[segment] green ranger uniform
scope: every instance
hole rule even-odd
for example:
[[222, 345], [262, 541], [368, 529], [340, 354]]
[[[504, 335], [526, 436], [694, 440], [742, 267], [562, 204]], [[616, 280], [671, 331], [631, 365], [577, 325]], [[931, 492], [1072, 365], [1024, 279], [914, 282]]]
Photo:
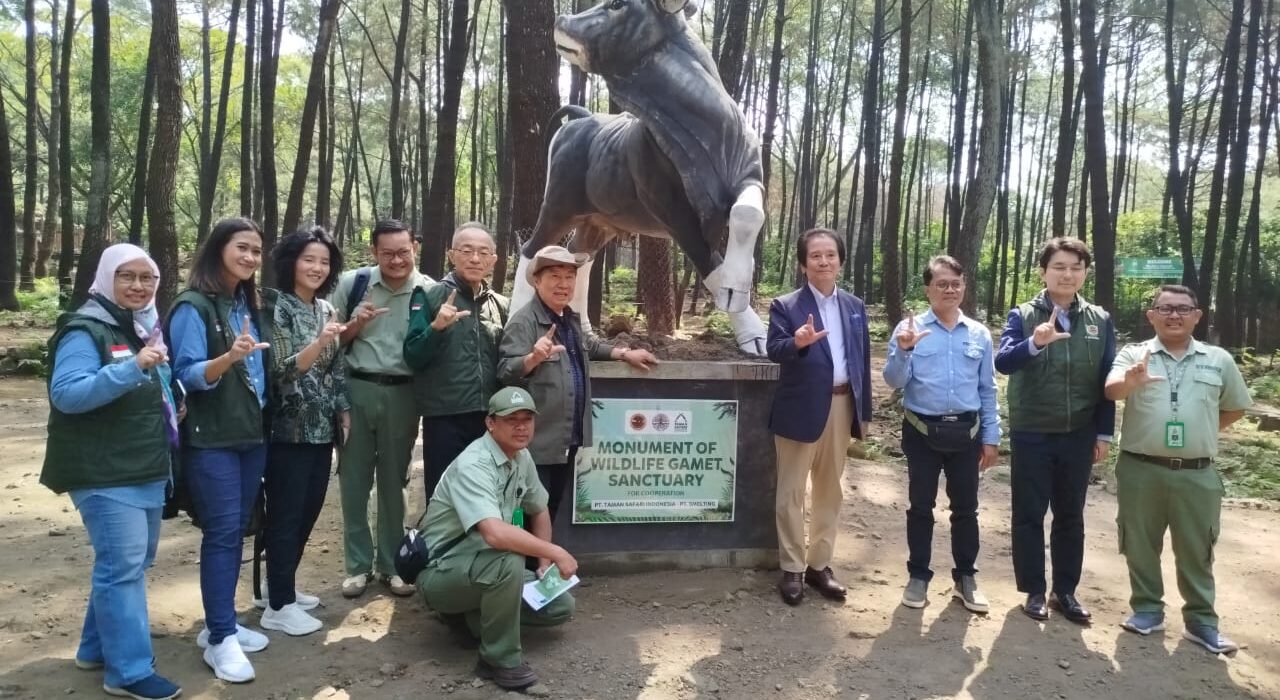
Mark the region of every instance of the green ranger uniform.
[[[348, 346], [346, 358], [351, 411], [350, 437], [339, 453], [338, 471], [344, 526], [345, 567], [348, 576], [377, 572], [385, 576], [395, 574], [394, 558], [404, 531], [409, 466], [417, 437], [419, 416], [414, 401], [412, 374], [403, 357], [403, 344], [408, 329], [411, 293], [431, 284], [431, 279], [416, 271], [396, 290], [384, 284], [378, 267], [371, 269], [366, 299], [376, 308], [390, 309], [367, 323]], [[343, 273], [331, 297], [339, 322], [347, 321], [347, 303], [358, 269]], [[377, 483], [376, 558], [368, 511], [370, 492]]]
[[475, 525], [491, 517], [510, 524], [518, 508], [529, 515], [545, 511], [548, 495], [538, 478], [536, 467], [527, 449], [521, 449], [514, 459], [509, 459], [488, 433], [471, 443], [446, 470], [429, 504], [422, 527], [424, 541], [433, 552], [451, 541], [457, 543], [438, 559], [432, 561], [415, 582], [427, 605], [443, 614], [465, 614], [468, 627], [480, 640], [480, 657], [496, 668], [513, 668], [522, 664], [521, 625], [552, 626], [561, 624], [574, 614], [575, 602], [571, 593], [564, 593], [536, 612], [522, 602], [522, 586], [535, 578], [525, 567], [524, 555], [492, 548], [485, 542]]
[[1149, 350], [1148, 372], [1165, 380], [1152, 382], [1131, 393], [1125, 402], [1117, 468], [1118, 510], [1117, 521], [1120, 550], [1127, 560], [1131, 585], [1130, 607], [1137, 613], [1163, 613], [1164, 604], [1160, 558], [1166, 528], [1171, 534], [1179, 590], [1184, 600], [1183, 616], [1186, 623], [1219, 627], [1214, 607], [1213, 550], [1219, 535], [1223, 481], [1211, 462], [1217, 455], [1219, 411], [1240, 411], [1253, 404], [1242, 376], [1232, 357], [1224, 350], [1192, 339], [1181, 361], [1170, 355], [1158, 338], [1125, 347], [1117, 356], [1107, 381], [1123, 380], [1126, 369], [1140, 362]]

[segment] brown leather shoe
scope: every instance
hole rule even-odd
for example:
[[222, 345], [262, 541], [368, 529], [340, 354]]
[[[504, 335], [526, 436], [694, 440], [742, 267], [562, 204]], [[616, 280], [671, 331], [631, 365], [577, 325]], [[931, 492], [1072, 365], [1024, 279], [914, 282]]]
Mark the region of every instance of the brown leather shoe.
[[847, 593], [847, 588], [836, 580], [830, 567], [824, 567], [821, 571], [808, 566], [804, 574], [804, 581], [819, 591], [821, 595], [829, 599], [842, 601], [846, 599]]
[[804, 596], [803, 578], [803, 574], [784, 571], [778, 587], [781, 597], [786, 604], [793, 606], [799, 605]]
[[519, 691], [538, 683], [538, 677], [526, 663], [522, 663], [516, 667], [510, 668], [495, 667], [483, 659], [478, 659], [474, 674], [481, 679], [491, 680], [501, 688], [506, 690]]

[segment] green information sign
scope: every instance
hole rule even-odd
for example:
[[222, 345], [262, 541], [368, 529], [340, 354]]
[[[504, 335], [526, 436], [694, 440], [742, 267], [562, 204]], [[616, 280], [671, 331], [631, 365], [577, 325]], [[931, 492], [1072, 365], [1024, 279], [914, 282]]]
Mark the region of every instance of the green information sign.
[[579, 449], [575, 471], [573, 523], [729, 522], [733, 521], [737, 449], [737, 401], [669, 399], [597, 399], [592, 402], [594, 446]]
[[1124, 277], [1156, 279], [1181, 279], [1183, 272], [1183, 263], [1181, 258], [1117, 258], [1117, 274]]

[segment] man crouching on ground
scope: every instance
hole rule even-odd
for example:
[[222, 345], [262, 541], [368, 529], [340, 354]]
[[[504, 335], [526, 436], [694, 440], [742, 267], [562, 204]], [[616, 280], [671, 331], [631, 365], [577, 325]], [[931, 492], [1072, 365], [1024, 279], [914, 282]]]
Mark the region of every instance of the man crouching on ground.
[[[514, 386], [497, 391], [488, 402], [487, 434], [473, 441], [447, 468], [429, 502], [421, 533], [433, 557], [416, 582], [425, 602], [439, 613], [449, 626], [464, 626], [480, 641], [476, 674], [507, 690], [520, 690], [537, 683], [537, 676], [522, 658], [520, 625], [557, 626], [572, 617], [576, 604], [571, 594], [565, 593], [536, 612], [522, 602], [522, 586], [535, 577], [524, 566], [526, 556], [539, 558], [538, 577], [554, 562], [565, 579], [577, 574], [577, 562], [565, 549], [551, 542], [552, 524], [547, 512], [548, 494], [542, 486], [527, 447], [534, 434], [536, 408], [529, 392]], [[532, 534], [521, 528], [524, 519], [529, 518]]]

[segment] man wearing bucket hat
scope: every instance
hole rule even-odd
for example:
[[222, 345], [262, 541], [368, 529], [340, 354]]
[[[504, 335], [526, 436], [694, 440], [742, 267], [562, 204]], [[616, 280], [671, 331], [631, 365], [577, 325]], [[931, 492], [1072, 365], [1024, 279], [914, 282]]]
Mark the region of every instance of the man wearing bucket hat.
[[[431, 559], [415, 582], [425, 602], [452, 627], [464, 627], [480, 642], [476, 675], [491, 679], [503, 689], [518, 690], [535, 684], [538, 678], [522, 658], [520, 625], [553, 626], [566, 622], [576, 609], [573, 596], [566, 592], [536, 611], [521, 602], [523, 585], [536, 575], [525, 569], [525, 556], [538, 558], [538, 577], [553, 563], [565, 579], [577, 574], [577, 561], [563, 548], [552, 543], [552, 525], [547, 510], [547, 493], [537, 477], [534, 462], [527, 448], [534, 435], [536, 404], [528, 391], [514, 386], [497, 391], [489, 401], [485, 434], [470, 444], [446, 469], [430, 501], [420, 529]], [[531, 532], [521, 526], [527, 518]]]
[[528, 280], [537, 293], [534, 299], [511, 315], [504, 330], [499, 355], [498, 380], [505, 385], [526, 387], [540, 408], [540, 429], [529, 447], [540, 478], [549, 495], [549, 510], [553, 523], [560, 502], [567, 490], [577, 449], [592, 442], [590, 414], [591, 388], [589, 370], [591, 360], [621, 360], [642, 371], [659, 362], [648, 350], [614, 346], [584, 332], [577, 313], [568, 306], [575, 292], [578, 268], [589, 259], [559, 246], [547, 246], [538, 251], [528, 269]]

